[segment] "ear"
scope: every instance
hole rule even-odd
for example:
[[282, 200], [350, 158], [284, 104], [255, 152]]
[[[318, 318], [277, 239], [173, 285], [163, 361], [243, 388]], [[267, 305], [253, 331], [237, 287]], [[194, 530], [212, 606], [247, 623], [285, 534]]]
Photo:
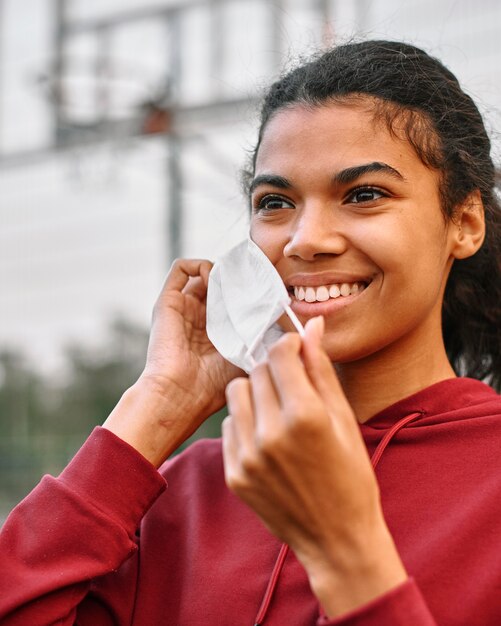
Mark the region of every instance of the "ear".
[[464, 201], [461, 205], [456, 208], [454, 216], [451, 221], [450, 226], [450, 233], [453, 239], [451, 253], [454, 258], [459, 259], [467, 258], [476, 253], [483, 243], [485, 236], [485, 221], [484, 208], [481, 196], [479, 190], [474, 190]]

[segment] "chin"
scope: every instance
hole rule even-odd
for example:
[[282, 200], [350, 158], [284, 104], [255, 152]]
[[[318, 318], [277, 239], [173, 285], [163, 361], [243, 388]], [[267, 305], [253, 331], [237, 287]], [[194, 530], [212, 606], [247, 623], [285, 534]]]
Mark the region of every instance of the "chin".
[[381, 346], [375, 346], [361, 345], [356, 341], [350, 342], [349, 337], [343, 337], [340, 341], [339, 337], [331, 337], [327, 332], [323, 340], [322, 344], [329, 358], [333, 363], [338, 364], [352, 363], [363, 360], [377, 353], [381, 348]]

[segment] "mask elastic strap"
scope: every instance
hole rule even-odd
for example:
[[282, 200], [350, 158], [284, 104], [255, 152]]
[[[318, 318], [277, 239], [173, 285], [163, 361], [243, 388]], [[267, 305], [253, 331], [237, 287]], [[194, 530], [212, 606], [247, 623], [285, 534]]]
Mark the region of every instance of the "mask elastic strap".
[[304, 328], [299, 320], [291, 308], [289, 304], [286, 304], [284, 307], [285, 311], [301, 338], [304, 337], [305, 333]]
[[[304, 328], [299, 320], [288, 304], [284, 304], [284, 311], [288, 316], [301, 338], [305, 336]], [[261, 342], [266, 331], [256, 337], [254, 341], [250, 347], [247, 352], [247, 356], [250, 358], [252, 367], [258, 364], [257, 363], [253, 356], [253, 352]]]

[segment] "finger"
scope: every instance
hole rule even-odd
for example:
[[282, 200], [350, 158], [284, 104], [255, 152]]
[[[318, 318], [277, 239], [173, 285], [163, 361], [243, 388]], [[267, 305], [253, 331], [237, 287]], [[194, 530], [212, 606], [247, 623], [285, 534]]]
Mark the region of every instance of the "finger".
[[302, 404], [311, 403], [318, 399], [314, 388], [305, 370], [301, 356], [302, 341], [297, 333], [287, 333], [269, 350], [268, 363], [274, 385], [276, 389], [280, 405], [286, 413]]
[[264, 363], [260, 363], [251, 371], [249, 379], [255, 418], [255, 435], [261, 443], [280, 427], [280, 424], [283, 420], [278, 394], [272, 379], [268, 366]]
[[242, 454], [251, 454], [254, 449], [254, 426], [255, 420], [251, 394], [250, 384], [248, 378], [235, 378], [226, 386], [226, 399], [229, 414], [232, 416], [232, 437]]
[[190, 295], [198, 299], [199, 301], [204, 302], [206, 298], [207, 294], [207, 286], [204, 282], [201, 276], [195, 277], [190, 277], [185, 287], [183, 288], [182, 293], [186, 295]]
[[205, 281], [212, 266], [210, 261], [203, 259], [176, 259], [172, 265], [165, 282], [162, 291], [171, 290], [181, 291], [187, 284], [190, 278], [201, 276]]
[[206, 288], [208, 287], [209, 277], [209, 275], [212, 269], [213, 265], [213, 263], [207, 260], [205, 260], [205, 262], [201, 264], [200, 271], [200, 275], [203, 281]]
[[238, 465], [238, 445], [232, 416], [230, 414], [222, 421], [222, 450], [225, 480], [228, 487], [231, 489]]
[[302, 354], [305, 370], [313, 386], [326, 405], [334, 409], [339, 416], [348, 415], [353, 422], [351, 408], [347, 400], [332, 363], [322, 345], [324, 330], [324, 318], [320, 316], [309, 320], [305, 326], [305, 333], [302, 346]]

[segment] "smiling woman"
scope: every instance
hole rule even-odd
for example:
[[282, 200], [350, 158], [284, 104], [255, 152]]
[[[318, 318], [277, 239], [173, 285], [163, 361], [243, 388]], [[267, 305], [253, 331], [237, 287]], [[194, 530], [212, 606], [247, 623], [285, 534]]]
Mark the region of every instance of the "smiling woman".
[[[286, 316], [279, 319], [285, 332], [247, 377], [220, 356], [206, 335], [206, 294], [211, 262], [203, 260], [176, 261], [156, 304], [145, 371], [58, 478], [47, 477], [9, 517], [0, 536], [0, 620], [6, 626], [21, 624], [83, 626], [169, 624], [331, 626], [494, 626], [501, 622], [501, 569], [497, 545], [501, 527], [501, 399], [492, 387], [500, 386], [500, 213], [488, 138], [478, 110], [449, 71], [423, 51], [400, 42], [371, 41], [332, 48], [290, 72], [273, 84], [264, 100], [258, 141], [245, 180], [251, 206], [250, 236], [269, 259], [291, 296], [291, 309], [306, 327], [301, 339]], [[201, 442], [164, 464], [165, 459], [213, 412], [224, 404], [225, 391], [230, 414], [224, 423], [222, 441]], [[241, 288], [253, 290], [252, 279]]]
[[[456, 372], [488, 380], [498, 389], [501, 384], [501, 359], [499, 347], [499, 323], [501, 292], [499, 273], [499, 259], [501, 255], [501, 231], [499, 203], [495, 188], [495, 170], [490, 154], [490, 143], [480, 113], [470, 97], [462, 91], [455, 76], [437, 61], [419, 49], [397, 42], [374, 41], [338, 47], [293, 70], [271, 87], [263, 102], [259, 139], [244, 179], [246, 191], [252, 194], [258, 181], [265, 182], [256, 168], [263, 153], [263, 140], [270, 142], [274, 118], [279, 115], [282, 120], [290, 109], [303, 110], [302, 145], [301, 166], [316, 164], [319, 154], [339, 157], [350, 141], [370, 146], [374, 154], [379, 155], [376, 134], [388, 145], [392, 138], [394, 152], [401, 148], [418, 166], [407, 186], [419, 185], [418, 172], [437, 177], [431, 195], [423, 193], [416, 210], [422, 211], [429, 200], [438, 196], [438, 206], [445, 219], [455, 222], [464, 214], [467, 219], [474, 212], [485, 214], [486, 241], [480, 248], [456, 255], [447, 284], [442, 312], [444, 338], [448, 356]], [[335, 183], [348, 185], [356, 181], [357, 198], [384, 194], [384, 186], [363, 183], [363, 175], [376, 174], [376, 168], [390, 167], [390, 163], [365, 163], [369, 152], [358, 151], [363, 164], [349, 165], [346, 171], [330, 172]], [[334, 143], [324, 144], [313, 160], [306, 155], [312, 137], [308, 132], [308, 114], [334, 104], [338, 105], [338, 115], [327, 116], [321, 133], [328, 132]], [[344, 109], [344, 117], [358, 110], [363, 127], [353, 127], [351, 137], [347, 128], [346, 145], [336, 146], [335, 130], [329, 128], [329, 119], [340, 121], [340, 109]], [[430, 252], [426, 245], [416, 260]], [[394, 167], [394, 175], [401, 179], [403, 173]], [[426, 219], [414, 218], [426, 225]], [[316, 138], [320, 144], [322, 135]]]
[[[288, 181], [286, 190], [268, 183], [253, 184], [251, 235], [275, 265], [287, 286], [304, 290], [305, 299], [293, 298], [292, 308], [304, 324], [312, 316], [323, 315], [325, 320], [324, 347], [347, 385], [352, 378], [360, 380], [360, 372], [367, 367], [368, 361], [396, 374], [411, 358], [416, 362], [411, 376], [394, 378], [394, 398], [380, 399], [377, 392], [370, 406], [355, 407], [358, 418], [365, 420], [386, 405], [423, 387], [454, 375], [443, 347], [441, 328], [441, 301], [454, 256], [473, 243], [469, 239], [457, 240], [458, 226], [452, 221], [443, 221], [438, 190], [439, 173], [424, 165], [407, 139], [389, 133], [385, 125], [375, 123], [372, 101], [349, 105], [331, 103], [311, 108], [299, 105], [279, 112], [272, 118], [261, 141], [255, 164], [257, 181], [277, 175]], [[483, 239], [484, 225], [479, 205], [475, 221], [474, 245], [479, 246]]]

